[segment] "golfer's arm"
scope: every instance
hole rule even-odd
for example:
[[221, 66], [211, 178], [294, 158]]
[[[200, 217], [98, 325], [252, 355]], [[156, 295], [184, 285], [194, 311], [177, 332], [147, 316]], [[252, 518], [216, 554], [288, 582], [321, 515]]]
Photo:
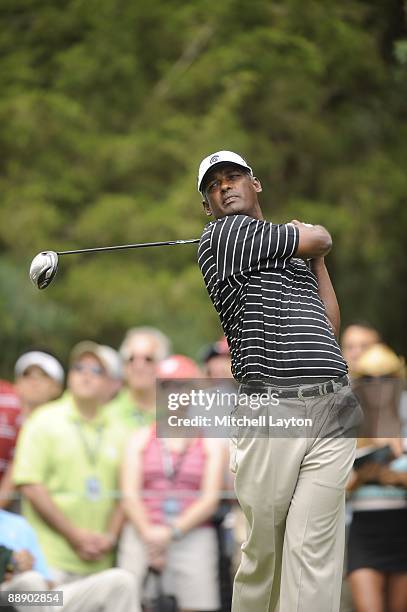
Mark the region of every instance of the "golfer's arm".
[[332, 246], [332, 239], [328, 231], [324, 227], [319, 225], [309, 226], [297, 221], [290, 222], [297, 227], [299, 236], [297, 249], [294, 256], [300, 258], [316, 258], [323, 257], [328, 254]]
[[318, 293], [325, 306], [326, 314], [331, 324], [336, 338], [339, 338], [340, 326], [340, 310], [334, 289], [327, 269], [325, 264], [324, 257], [311, 259], [311, 270], [316, 276], [318, 284]]
[[19, 487], [22, 494], [31, 504], [33, 507], [48, 525], [63, 536], [69, 541], [70, 541], [75, 530], [74, 525], [66, 517], [63, 513], [56, 505], [52, 499], [46, 487], [41, 484], [26, 484]]

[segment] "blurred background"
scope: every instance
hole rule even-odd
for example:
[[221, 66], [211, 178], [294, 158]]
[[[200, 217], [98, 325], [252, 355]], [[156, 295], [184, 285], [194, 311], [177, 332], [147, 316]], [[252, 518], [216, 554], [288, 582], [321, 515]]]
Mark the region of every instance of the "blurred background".
[[196, 189], [196, 171], [201, 158], [219, 149], [233, 149], [245, 156], [263, 183], [262, 201], [267, 219], [279, 223], [293, 218], [326, 225], [334, 237], [334, 248], [327, 261], [340, 300], [343, 324], [355, 319], [369, 320], [397, 352], [406, 354], [407, 263], [405, 246], [407, 230], [407, 40], [405, 3], [401, 0], [284, 0], [235, 0], [183, 2], [179, 0], [58, 0], [0, 0], [0, 377], [10, 377], [16, 357], [31, 345], [48, 347], [64, 360], [75, 341], [87, 337], [117, 347], [126, 329], [135, 325], [156, 325], [173, 339], [174, 351], [196, 356], [199, 347], [222, 333], [196, 263], [196, 245], [65, 257], [52, 287], [41, 293], [28, 280], [29, 265], [36, 252], [135, 242], [198, 238], [206, 221]]

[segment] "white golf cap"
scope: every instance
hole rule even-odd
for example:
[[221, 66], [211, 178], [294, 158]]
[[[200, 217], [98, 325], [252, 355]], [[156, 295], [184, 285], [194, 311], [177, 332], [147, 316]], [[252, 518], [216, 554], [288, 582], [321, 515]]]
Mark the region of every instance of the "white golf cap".
[[197, 185], [198, 191], [202, 193], [201, 188], [204, 177], [209, 170], [218, 165], [224, 163], [232, 163], [247, 169], [252, 176], [253, 176], [252, 168], [248, 165], [245, 159], [236, 153], [223, 150], [212, 154], [204, 158], [201, 162], [199, 167]]
[[15, 365], [15, 376], [17, 377], [22, 376], [27, 369], [32, 366], [37, 366], [48, 376], [54, 380], [62, 384], [64, 380], [64, 371], [62, 366], [56, 358], [49, 354], [41, 351], [30, 351], [20, 356]]
[[118, 351], [107, 345], [100, 345], [100, 349], [99, 353], [104, 357], [104, 360], [110, 364], [110, 374], [112, 378], [119, 380], [123, 380], [123, 364], [122, 359]]

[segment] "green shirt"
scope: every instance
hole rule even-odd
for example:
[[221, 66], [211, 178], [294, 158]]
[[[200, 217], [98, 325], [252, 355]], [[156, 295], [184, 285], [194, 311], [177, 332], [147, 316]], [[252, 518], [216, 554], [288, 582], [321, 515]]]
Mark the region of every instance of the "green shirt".
[[149, 425], [154, 422], [156, 417], [155, 410], [151, 411], [146, 411], [142, 410], [136, 405], [129, 389], [125, 388], [111, 401], [105, 406], [108, 416], [121, 423], [125, 427], [129, 429], [133, 429]]
[[[43, 407], [27, 419], [19, 435], [14, 464], [13, 477], [15, 484], [44, 484], [56, 505], [74, 525], [97, 532], [105, 533], [118, 496], [118, 470], [127, 435], [126, 430], [110, 418], [103, 407], [93, 420], [85, 420], [80, 414], [70, 394], [66, 393], [62, 398]], [[41, 547], [50, 566], [66, 571], [84, 574], [96, 572], [111, 567], [113, 562], [113, 554], [107, 554], [99, 561], [82, 561], [63, 536], [46, 523], [27, 500], [23, 500], [23, 513], [37, 533]]]

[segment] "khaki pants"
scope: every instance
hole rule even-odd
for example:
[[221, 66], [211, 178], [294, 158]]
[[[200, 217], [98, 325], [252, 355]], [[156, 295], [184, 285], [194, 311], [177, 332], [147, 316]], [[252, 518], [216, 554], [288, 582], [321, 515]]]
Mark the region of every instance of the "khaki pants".
[[[220, 605], [218, 582], [218, 548], [215, 530], [211, 527], [197, 527], [186, 533], [179, 541], [172, 542], [167, 551], [166, 565], [162, 573], [162, 588], [164, 593], [176, 596], [180, 609], [213, 611], [219, 609]], [[118, 565], [134, 575], [135, 584], [139, 591], [141, 597], [144, 579], [148, 568], [148, 563], [145, 547], [136, 530], [128, 521], [123, 529], [118, 551]]]
[[[251, 437], [240, 430], [238, 436], [231, 441], [231, 468], [235, 473], [235, 488], [237, 497], [248, 522], [248, 536], [242, 547], [242, 559], [235, 578], [232, 608], [232, 612], [337, 612], [339, 607], [343, 567], [344, 542], [345, 486], [354, 461], [355, 439], [343, 437], [287, 437], [283, 438]], [[343, 400], [348, 389], [322, 397], [298, 400], [282, 400], [279, 409], [305, 417], [315, 416], [315, 421], [320, 432], [338, 431], [334, 421], [343, 405], [349, 409], [356, 408], [357, 415], [353, 421], [360, 416], [360, 409], [352, 397], [351, 403]]]
[[[63, 592], [63, 599], [64, 603], [62, 607], [48, 606], [14, 606], [18, 612], [24, 612], [31, 610], [38, 612], [51, 612], [55, 611], [72, 612], [138, 612], [140, 609], [135, 597], [134, 578], [129, 572], [116, 568], [108, 570], [87, 576], [63, 585], [57, 586], [54, 590]], [[5, 592], [9, 591], [48, 590], [47, 581], [36, 571], [27, 571], [16, 576], [10, 581], [1, 585], [1, 591]]]

